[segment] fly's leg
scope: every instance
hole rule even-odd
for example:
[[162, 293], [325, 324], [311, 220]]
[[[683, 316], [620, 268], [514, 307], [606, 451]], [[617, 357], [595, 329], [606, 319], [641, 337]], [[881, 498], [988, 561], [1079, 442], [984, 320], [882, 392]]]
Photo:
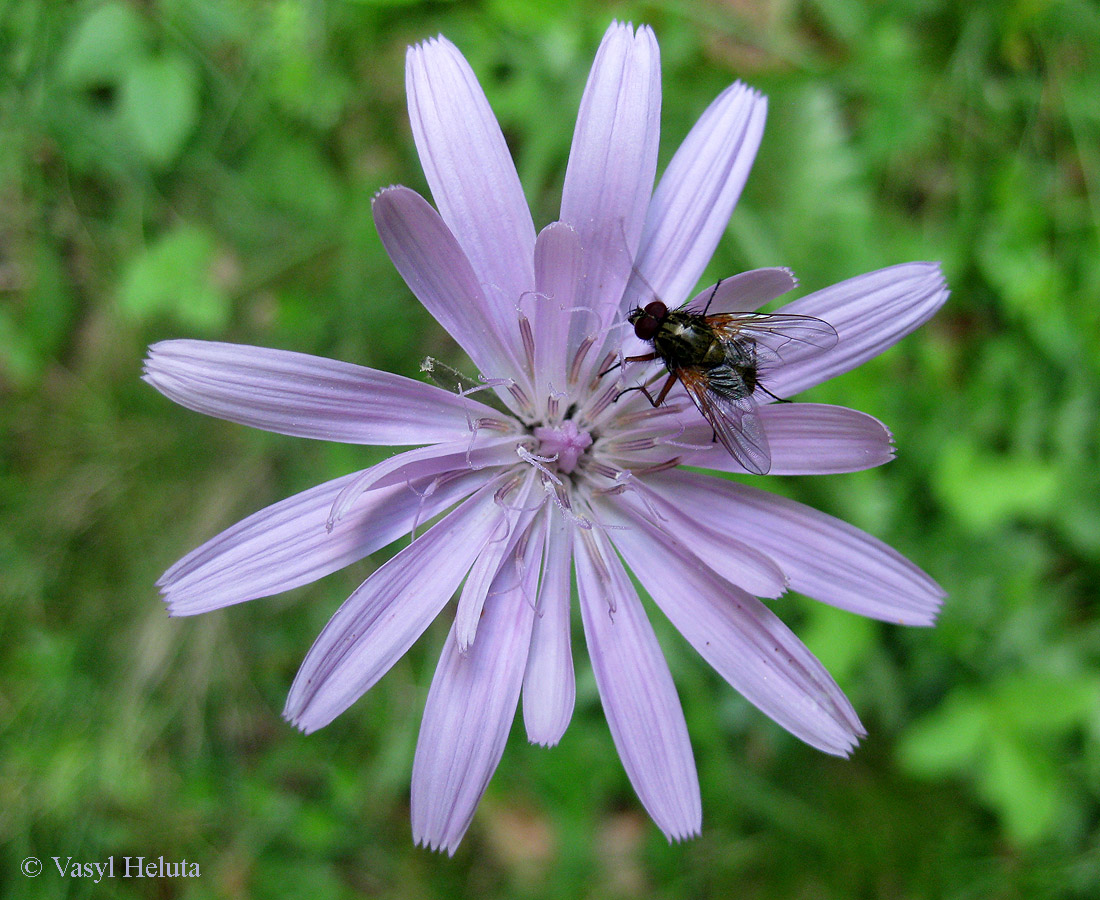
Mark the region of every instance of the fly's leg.
[[705, 317], [721, 283], [724, 279], [720, 279], [716, 283], [701, 314]]
[[599, 373], [599, 377], [602, 377], [624, 364], [628, 362], [638, 362], [651, 361], [658, 358], [656, 351], [651, 353], [637, 356], [627, 357], [604, 370]]
[[652, 405], [656, 407], [660, 406], [664, 401], [667, 395], [678, 378], [675, 373], [671, 372], [669, 376], [658, 395], [658, 396], [655, 402], [651, 400]]
[[659, 407], [664, 401], [667, 395], [678, 378], [674, 373], [670, 373], [668, 378], [662, 387], [656, 399], [655, 400], [644, 385], [640, 385], [624, 389], [615, 397], [613, 402], [617, 402], [620, 397], [627, 392], [636, 390], [641, 391], [654, 408]]

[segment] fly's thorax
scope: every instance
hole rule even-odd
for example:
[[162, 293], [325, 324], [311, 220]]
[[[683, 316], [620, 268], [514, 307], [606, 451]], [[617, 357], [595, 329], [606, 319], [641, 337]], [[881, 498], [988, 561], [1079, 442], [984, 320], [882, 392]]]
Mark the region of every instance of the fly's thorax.
[[680, 367], [691, 366], [706, 368], [721, 364], [725, 357], [725, 352], [713, 329], [701, 315], [674, 311], [668, 313], [653, 338], [654, 349], [668, 365]]

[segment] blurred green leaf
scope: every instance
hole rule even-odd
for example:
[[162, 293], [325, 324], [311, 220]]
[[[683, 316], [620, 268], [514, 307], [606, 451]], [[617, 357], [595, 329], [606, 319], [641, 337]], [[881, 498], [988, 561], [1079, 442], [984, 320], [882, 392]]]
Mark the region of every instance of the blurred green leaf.
[[750, 181], [754, 193], [764, 191], [771, 201], [763, 205], [763, 217], [780, 237], [781, 258], [764, 263], [790, 265], [801, 278], [824, 285], [881, 264], [881, 259], [872, 260], [867, 252], [874, 223], [869, 194], [861, 180], [863, 173], [835, 86], [819, 81], [788, 97], [780, 109], [770, 106], [768, 128], [761, 150], [761, 158]]
[[117, 84], [144, 54], [148, 40], [144, 21], [130, 4], [119, 2], [108, 2], [89, 11], [76, 27], [62, 53], [60, 61], [60, 73], [66, 83], [77, 88], [95, 87], [106, 84]]
[[1100, 697], [1096, 675], [1062, 677], [1040, 672], [1029, 672], [1006, 677], [996, 684], [956, 690], [939, 707], [909, 727], [897, 747], [899, 761], [910, 773], [925, 778], [972, 774], [984, 798], [997, 809], [1013, 839], [1024, 845], [1049, 836], [1064, 802], [1070, 779], [1057, 752], [1074, 730], [1081, 732], [1094, 721]]
[[970, 437], [960, 435], [949, 441], [944, 447], [934, 473], [933, 483], [938, 499], [969, 531], [977, 533], [987, 531], [1011, 519], [1019, 517], [1038, 520], [1054, 514], [1057, 507], [1060, 487], [1058, 472], [1052, 465], [1035, 458], [997, 454], [980, 449]]
[[937, 708], [907, 728], [898, 746], [899, 760], [910, 772], [922, 777], [934, 777], [960, 774], [971, 766], [980, 752], [988, 725], [986, 712], [980, 700], [971, 693], [960, 691], [951, 695]]
[[120, 305], [124, 314], [139, 321], [168, 314], [184, 325], [206, 333], [225, 328], [230, 314], [230, 299], [215, 277], [217, 247], [213, 234], [199, 225], [183, 224], [166, 233], [135, 257], [123, 275], [119, 291]]
[[6, 306], [0, 306], [0, 370], [0, 374], [12, 382], [23, 387], [30, 385], [40, 372], [41, 358], [27, 333], [18, 327], [14, 314], [14, 310]]
[[1047, 836], [1051, 831], [1064, 798], [1064, 784], [1056, 766], [1048, 754], [1042, 749], [1006, 735], [997, 735], [991, 742], [979, 773], [979, 786], [986, 797], [1000, 812], [1010, 833], [1018, 843], [1027, 844]]
[[121, 114], [140, 151], [148, 162], [156, 167], [164, 167], [174, 160], [194, 128], [199, 114], [200, 82], [193, 63], [177, 53], [145, 60], [130, 69], [122, 85]]
[[337, 174], [313, 142], [297, 139], [288, 134], [271, 134], [258, 141], [244, 170], [244, 177], [252, 192], [283, 210], [319, 221], [333, 221], [343, 204]]
[[989, 707], [991, 717], [998, 725], [998, 729], [1022, 734], [1057, 734], [1074, 727], [1081, 727], [1100, 711], [1100, 680], [1094, 675], [1081, 674], [1073, 677], [1062, 677], [1040, 672], [1030, 672], [1003, 680], [991, 693]]
[[327, 52], [325, 29], [314, 8], [301, 0], [279, 0], [271, 6], [261, 41], [264, 48], [264, 63], [273, 92], [282, 107], [296, 116], [319, 127], [330, 127], [337, 121], [351, 90], [350, 82], [332, 68]]

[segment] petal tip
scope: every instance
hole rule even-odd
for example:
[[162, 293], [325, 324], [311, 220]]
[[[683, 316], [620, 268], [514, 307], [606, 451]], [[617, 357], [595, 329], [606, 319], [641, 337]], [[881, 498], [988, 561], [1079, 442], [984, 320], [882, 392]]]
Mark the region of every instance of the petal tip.
[[680, 826], [675, 829], [661, 829], [670, 845], [680, 843], [699, 838], [701, 834], [701, 815], [694, 822]]

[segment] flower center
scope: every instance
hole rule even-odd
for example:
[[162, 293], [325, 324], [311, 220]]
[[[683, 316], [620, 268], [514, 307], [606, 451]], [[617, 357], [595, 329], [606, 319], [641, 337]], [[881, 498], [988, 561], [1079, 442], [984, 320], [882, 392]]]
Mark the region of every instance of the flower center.
[[566, 420], [557, 425], [534, 427], [533, 434], [540, 443], [539, 454], [548, 457], [556, 457], [556, 466], [559, 471], [567, 474], [573, 471], [585, 450], [594, 442], [588, 431], [581, 431], [573, 420]]

